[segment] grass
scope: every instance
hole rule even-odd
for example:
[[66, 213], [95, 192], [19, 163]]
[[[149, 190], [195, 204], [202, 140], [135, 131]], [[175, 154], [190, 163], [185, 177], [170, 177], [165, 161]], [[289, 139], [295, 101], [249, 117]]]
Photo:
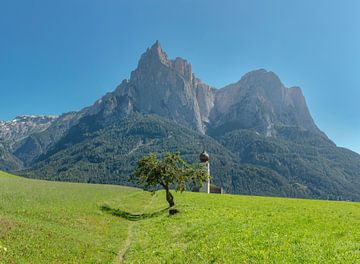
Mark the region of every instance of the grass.
[[127, 237], [129, 222], [124, 219], [115, 217], [100, 210], [99, 206], [104, 203], [120, 206], [126, 210], [141, 211], [145, 203], [151, 198], [150, 194], [137, 189], [117, 186], [50, 182], [26, 179], [14, 176], [0, 172], [0, 263], [111, 263], [117, 255], [119, 250]]
[[153, 263], [158, 261], [170, 263], [315, 263], [360, 263], [360, 203], [354, 203], [261, 197], [255, 197], [224, 195], [207, 195], [195, 193], [184, 193], [181, 197], [177, 194], [175, 198], [179, 204], [178, 209], [182, 212], [171, 217], [163, 216], [157, 218], [141, 221], [136, 231], [135, 238], [125, 259], [130, 263]]
[[164, 194], [161, 190], [154, 195], [137, 189], [118, 186], [64, 183], [29, 180], [6, 174], [0, 172], [0, 263], [111, 263], [121, 260], [127, 263], [360, 263], [360, 203], [323, 201], [292, 199], [192, 193], [175, 194], [176, 207], [180, 212], [170, 217], [163, 209], [167, 207]]

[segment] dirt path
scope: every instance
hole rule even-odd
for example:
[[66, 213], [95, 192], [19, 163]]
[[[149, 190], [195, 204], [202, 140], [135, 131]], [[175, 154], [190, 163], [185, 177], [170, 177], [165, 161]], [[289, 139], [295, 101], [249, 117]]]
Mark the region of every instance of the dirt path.
[[[129, 221], [127, 238], [126, 239], [123, 246], [117, 255], [117, 261], [114, 263], [123, 263], [125, 259], [125, 257], [130, 247], [133, 240], [134, 233], [134, 229], [136, 222], [132, 221]], [[156, 194], [152, 196], [152, 197], [148, 204], [144, 207], [141, 213], [145, 213], [147, 209], [151, 206], [154, 200], [155, 200]]]
[[126, 254], [130, 247], [131, 243], [133, 239], [133, 230], [135, 223], [136, 222], [130, 221], [129, 225], [128, 226], [128, 232], [127, 237], [122, 248], [118, 253], [117, 258], [120, 261], [117, 263], [123, 263]]

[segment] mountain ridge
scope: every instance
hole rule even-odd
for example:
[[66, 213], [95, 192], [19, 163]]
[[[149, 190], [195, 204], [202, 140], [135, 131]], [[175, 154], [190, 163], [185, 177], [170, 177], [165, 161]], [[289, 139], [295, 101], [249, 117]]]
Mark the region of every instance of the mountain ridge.
[[[252, 86], [259, 88], [256, 92], [256, 96], [245, 106], [241, 106], [242, 110], [248, 111], [247, 115], [253, 116], [258, 113], [257, 120], [251, 120], [257, 123], [259, 132], [266, 133], [270, 136], [276, 136], [276, 132], [273, 127], [281, 124], [288, 125], [290, 120], [296, 120], [291, 125], [301, 127], [324, 134], [316, 126], [310, 114], [304, 97], [299, 87], [286, 88], [281, 82], [278, 76], [272, 72], [261, 69], [248, 72], [237, 82], [218, 89], [203, 83], [192, 71], [191, 64], [179, 57], [173, 60], [169, 59], [167, 55], [162, 49], [159, 41], [157, 41], [141, 55], [137, 68], [131, 72], [130, 78], [123, 80], [115, 90], [96, 102], [98, 107], [107, 100], [107, 112], [112, 112], [115, 108], [126, 114], [133, 111], [158, 114], [182, 124], [188, 125], [201, 133], [206, 134], [209, 128], [212, 132], [222, 126], [227, 126], [221, 122], [238, 111], [239, 104], [244, 104], [240, 97], [249, 98], [247, 91], [253, 93]], [[266, 111], [273, 115], [261, 114], [259, 108], [253, 108], [251, 104], [260, 105], [266, 107]], [[254, 127], [254, 124], [246, 124], [248, 120], [242, 120], [243, 124], [237, 128], [247, 128]], [[269, 87], [269, 83], [275, 87]], [[97, 108], [94, 104], [91, 108]], [[240, 119], [236, 115], [234, 119]], [[273, 96], [272, 92], [278, 93]], [[94, 109], [89, 112], [95, 113]]]
[[17, 141], [30, 135], [31, 134], [43, 131], [47, 129], [59, 116], [53, 115], [20, 115], [9, 121], [0, 121], [0, 140], [13, 140]]
[[10, 171], [20, 162], [19, 168], [24, 176], [59, 180], [130, 184], [127, 177], [135, 164], [135, 160], [151, 152], [180, 151], [190, 163], [197, 161], [198, 152], [205, 147], [214, 155], [212, 168], [214, 182], [229, 192], [234, 193], [329, 199], [343, 199], [360, 200], [360, 155], [337, 147], [316, 125], [307, 107], [306, 101], [299, 87], [286, 88], [274, 72], [261, 69], [247, 73], [237, 82], [218, 89], [203, 83], [192, 71], [191, 64], [179, 57], [171, 60], [162, 49], [160, 43], [157, 41], [142, 54], [135, 70], [112, 91], [103, 96], [93, 104], [77, 112], [66, 113], [56, 118], [47, 129], [30, 134], [13, 145], [11, 151], [5, 152], [4, 158], [14, 156]]

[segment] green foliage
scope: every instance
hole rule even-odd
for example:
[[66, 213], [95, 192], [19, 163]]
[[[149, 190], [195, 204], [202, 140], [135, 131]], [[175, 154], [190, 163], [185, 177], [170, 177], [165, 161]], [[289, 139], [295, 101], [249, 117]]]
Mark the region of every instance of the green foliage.
[[257, 167], [263, 167], [271, 169], [275, 176], [273, 180], [278, 181], [282, 181], [286, 179], [289, 192], [294, 193], [286, 196], [305, 197], [310, 197], [323, 199], [342, 200], [346, 199], [351, 200], [360, 200], [360, 156], [357, 154], [348, 150], [336, 147], [332, 142], [321, 135], [299, 130], [295, 128], [287, 127], [279, 130], [280, 134], [278, 138], [269, 138], [251, 131], [245, 130], [236, 130], [219, 137], [218, 140], [226, 147], [238, 156], [242, 164], [250, 164]]
[[179, 153], [175, 152], [173, 153], [167, 152], [162, 159], [159, 160], [156, 154], [152, 153], [144, 157], [138, 161], [134, 172], [132, 175], [132, 180], [144, 186], [145, 190], [149, 190], [161, 186], [166, 190], [166, 198], [170, 207], [174, 206], [173, 197], [169, 190], [171, 185], [177, 191], [183, 192], [186, 188], [186, 183], [196, 183], [200, 187], [202, 182], [207, 180], [208, 176], [206, 170], [203, 168], [196, 168], [195, 165], [191, 166], [181, 158]]
[[143, 184], [146, 190], [149, 190], [160, 185], [164, 188], [175, 187], [176, 191], [183, 192], [186, 188], [186, 183], [194, 182], [200, 187], [203, 182], [207, 180], [207, 173], [205, 169], [200, 167], [196, 169], [196, 165], [190, 165], [182, 159], [178, 153], [174, 153], [166, 152], [163, 159], [159, 159], [155, 153], [152, 153], [144, 157], [137, 162], [137, 166], [133, 174], [133, 181]]
[[29, 177], [65, 181], [134, 185], [129, 180], [129, 176], [136, 166], [136, 161], [153, 152], [159, 154], [169, 151], [178, 151], [186, 162], [193, 163], [198, 161], [198, 155], [205, 148], [210, 155], [212, 184], [223, 187], [226, 193], [314, 198], [340, 200], [353, 200], [360, 201], [360, 156], [353, 152], [337, 147], [322, 134], [313, 133], [294, 127], [281, 127], [275, 128], [278, 132], [277, 138], [265, 136], [250, 130], [235, 130], [220, 136], [213, 138], [200, 134], [191, 129], [155, 115], [132, 114], [106, 123], [101, 116], [90, 116], [80, 121], [78, 125], [72, 127], [62, 139], [50, 148], [48, 152], [37, 158], [37, 162], [33, 164], [31, 168], [20, 173]]
[[198, 162], [198, 157], [204, 146], [211, 154], [211, 161], [214, 165], [212, 171], [212, 179], [215, 185], [224, 186], [227, 192], [233, 192], [231, 181], [234, 171], [237, 165], [235, 156], [213, 139], [209, 137], [201, 135], [190, 129], [154, 115], [133, 115], [126, 118], [121, 119], [109, 126], [93, 131], [92, 122], [82, 123], [80, 128], [86, 133], [86, 138], [76, 142], [72, 139], [79, 127], [71, 129], [64, 139], [52, 148], [51, 153], [42, 156], [30, 170], [23, 171], [22, 174], [28, 177], [53, 180], [96, 183], [130, 184], [128, 179], [136, 165], [136, 161], [153, 152], [159, 154], [169, 151], [171, 152], [178, 151], [186, 162], [191, 163]]

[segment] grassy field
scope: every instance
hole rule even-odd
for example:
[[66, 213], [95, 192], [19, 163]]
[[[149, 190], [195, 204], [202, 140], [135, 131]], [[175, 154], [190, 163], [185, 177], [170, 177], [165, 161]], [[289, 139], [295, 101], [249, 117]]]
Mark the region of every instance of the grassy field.
[[114, 263], [118, 262], [133, 263], [360, 263], [360, 203], [320, 201], [293, 199], [191, 193], [175, 194], [176, 208], [181, 212], [172, 216], [168, 216], [163, 192], [158, 192], [154, 195], [137, 189], [118, 186], [49, 182], [25, 179], [0, 172], [0, 263]]
[[103, 203], [120, 206], [126, 210], [141, 211], [145, 203], [150, 199], [151, 195], [138, 189], [116, 186], [76, 184], [71, 183], [49, 182], [26, 179], [5, 174], [0, 172], [0, 263], [110, 263], [114, 260], [127, 237], [129, 221], [101, 211], [98, 207]]

